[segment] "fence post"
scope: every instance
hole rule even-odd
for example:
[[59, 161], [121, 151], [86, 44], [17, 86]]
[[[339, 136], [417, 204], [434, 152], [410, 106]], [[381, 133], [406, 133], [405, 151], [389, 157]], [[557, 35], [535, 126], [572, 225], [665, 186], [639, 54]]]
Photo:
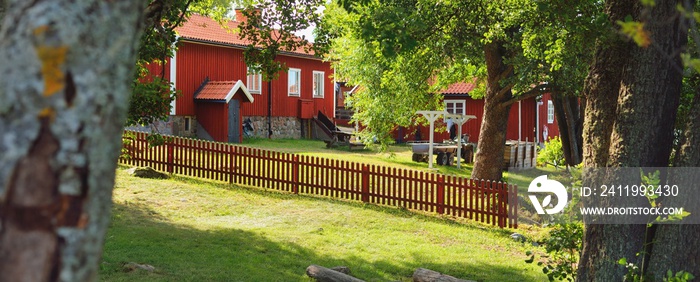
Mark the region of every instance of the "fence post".
[[361, 195], [362, 201], [366, 203], [369, 202], [369, 166], [363, 163], [362, 167], [362, 171], [361, 176], [362, 180]]
[[173, 174], [174, 172], [174, 155], [173, 140], [172, 138], [168, 138], [166, 142], [167, 156], [167, 160], [168, 170], [167, 168], [168, 173]]
[[295, 195], [299, 193], [299, 168], [300, 164], [299, 160], [299, 156], [295, 155], [293, 156], [292, 165], [292, 191]]
[[509, 215], [510, 226], [509, 227], [513, 228], [517, 228], [518, 226], [518, 200], [517, 192], [518, 190], [517, 185], [509, 185], [510, 191], [509, 204], [508, 202], [510, 212]]
[[508, 184], [500, 181], [497, 183], [498, 191], [498, 224], [500, 228], [505, 228], [508, 217], [506, 206], [507, 200], [506, 200], [510, 195], [508, 188]]
[[440, 214], [444, 214], [445, 194], [445, 177], [442, 175], [438, 175], [437, 182], [437, 213]]
[[228, 164], [229, 172], [229, 182], [231, 185], [234, 181], [234, 174], [236, 169], [235, 156], [235, 146], [230, 145], [226, 145], [228, 146], [227, 154], [228, 152], [229, 160], [229, 166]]

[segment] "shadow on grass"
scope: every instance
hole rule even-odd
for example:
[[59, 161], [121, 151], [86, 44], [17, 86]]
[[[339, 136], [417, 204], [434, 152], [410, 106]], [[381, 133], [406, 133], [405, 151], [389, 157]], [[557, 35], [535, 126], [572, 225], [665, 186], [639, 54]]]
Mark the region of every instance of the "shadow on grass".
[[[521, 269], [483, 264], [426, 264], [416, 265], [422, 255], [418, 253], [413, 253], [414, 258], [408, 259], [398, 257], [392, 260], [369, 261], [353, 256], [347, 256], [342, 253], [326, 256], [319, 255], [312, 249], [303, 247], [293, 242], [279, 242], [272, 238], [266, 238], [264, 231], [260, 234], [233, 228], [210, 230], [202, 230], [170, 222], [164, 217], [142, 204], [127, 203], [114, 205], [112, 222], [107, 235], [100, 272], [102, 281], [310, 281], [304, 271], [311, 263], [330, 267], [342, 265], [348, 266], [356, 277], [369, 281], [408, 280], [416, 268], [421, 267], [457, 276], [470, 275], [462, 278], [480, 281], [492, 280], [496, 277], [506, 277], [513, 281], [525, 281], [531, 278], [523, 275]], [[157, 269], [151, 273], [139, 270], [128, 272], [124, 271], [123, 265], [128, 262], [152, 265]]]

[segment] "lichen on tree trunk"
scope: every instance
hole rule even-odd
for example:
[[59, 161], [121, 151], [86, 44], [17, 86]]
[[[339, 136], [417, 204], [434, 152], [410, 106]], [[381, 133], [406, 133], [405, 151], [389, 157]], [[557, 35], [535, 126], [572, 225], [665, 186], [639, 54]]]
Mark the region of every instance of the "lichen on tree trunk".
[[61, 1], [7, 1], [7, 9], [0, 25], [0, 92], [0, 184], [0, 273], [5, 281], [96, 281], [99, 261], [110, 212], [116, 162], [121, 144], [120, 138], [126, 113], [141, 24], [141, 14], [146, 3], [141, 1], [79, 1], [68, 4]]

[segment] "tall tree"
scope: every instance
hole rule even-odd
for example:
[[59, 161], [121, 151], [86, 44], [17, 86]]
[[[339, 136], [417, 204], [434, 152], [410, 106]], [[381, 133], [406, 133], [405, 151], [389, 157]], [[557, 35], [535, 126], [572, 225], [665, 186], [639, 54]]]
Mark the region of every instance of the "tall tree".
[[418, 110], [441, 108], [438, 95], [431, 95], [454, 82], [470, 81], [477, 76], [479, 88], [471, 96], [484, 99], [484, 112], [472, 178], [500, 180], [508, 116], [511, 105], [519, 100], [559, 89], [564, 92], [581, 82], [586, 72], [576, 66], [585, 67], [585, 63], [570, 63], [576, 60], [587, 62], [592, 49], [580, 47], [585, 37], [595, 36], [600, 24], [598, 5], [593, 1], [552, 1], [545, 3], [538, 1], [447, 1], [415, 0], [411, 1], [344, 1], [348, 14], [340, 12], [331, 13], [331, 18], [338, 18], [334, 25], [346, 28], [331, 27], [330, 35], [336, 36], [333, 50], [336, 70], [349, 83], [362, 86], [363, 90], [350, 99], [355, 113], [355, 120], [366, 126], [369, 133], [385, 141], [395, 124], [407, 126], [412, 124], [411, 116]]
[[0, 163], [0, 281], [82, 281], [95, 280], [111, 207], [111, 196], [122, 130], [126, 115], [131, 82], [135, 64], [145, 2], [84, 0], [69, 3], [49, 0], [23, 1], [8, 1], [0, 30], [0, 101]]
[[[678, 107], [682, 77], [680, 56], [687, 37], [687, 28], [677, 11], [678, 1], [658, 1], [654, 7], [645, 7], [638, 1], [619, 0], [606, 2], [606, 11], [611, 23], [622, 22], [629, 17], [644, 24], [645, 30], [639, 29], [634, 38], [641, 46], [617, 37], [608, 38], [597, 43], [596, 57], [584, 86], [587, 104], [584, 126], [584, 165], [591, 168], [600, 167], [661, 167], [669, 165], [676, 111]], [[616, 263], [621, 257], [645, 267], [648, 262], [648, 255], [654, 256], [656, 247], [644, 249], [654, 240], [653, 233], [646, 236], [646, 225], [586, 225], [582, 256], [577, 277], [582, 281], [621, 281], [627, 271]], [[592, 179], [584, 177], [584, 185]], [[642, 251], [642, 257], [635, 256]]]

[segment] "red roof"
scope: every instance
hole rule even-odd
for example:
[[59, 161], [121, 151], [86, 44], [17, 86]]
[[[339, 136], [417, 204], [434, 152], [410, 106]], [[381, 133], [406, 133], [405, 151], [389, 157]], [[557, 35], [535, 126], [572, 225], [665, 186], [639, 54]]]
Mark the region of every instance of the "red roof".
[[442, 94], [447, 95], [463, 95], [467, 94], [472, 91], [475, 87], [475, 83], [458, 82], [460, 83], [455, 83], [451, 85], [446, 89], [442, 91]]
[[253, 102], [253, 98], [250, 94], [247, 89], [240, 80], [238, 81], [209, 81], [196, 93], [195, 100], [206, 101], [211, 101], [224, 102], [228, 103], [233, 96], [237, 93], [241, 92], [245, 97], [243, 98], [249, 102]]
[[[239, 22], [229, 20], [224, 25], [228, 27], [227, 29], [213, 19], [197, 14], [192, 14], [184, 24], [176, 29], [176, 31], [181, 38], [186, 39], [208, 42], [216, 44], [233, 45], [243, 47], [249, 45], [249, 41], [240, 39], [237, 29]], [[313, 56], [313, 51], [311, 50], [307, 53], [301, 48], [289, 53], [291, 53], [308, 56]]]

